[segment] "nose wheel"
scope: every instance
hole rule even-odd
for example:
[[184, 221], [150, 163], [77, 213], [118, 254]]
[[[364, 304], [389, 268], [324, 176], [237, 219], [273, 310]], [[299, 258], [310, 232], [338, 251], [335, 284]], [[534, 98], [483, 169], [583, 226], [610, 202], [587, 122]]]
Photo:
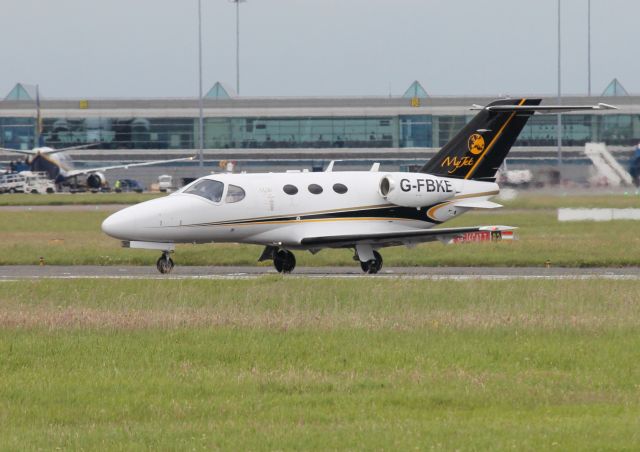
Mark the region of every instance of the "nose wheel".
[[156, 265], [159, 272], [163, 274], [167, 274], [171, 272], [174, 266], [174, 262], [173, 261], [170, 257], [168, 253], [164, 252], [162, 255], [157, 261]]
[[291, 251], [281, 249], [275, 253], [273, 258], [274, 266], [279, 273], [291, 273], [294, 269], [296, 265], [296, 260], [294, 255]]
[[374, 259], [368, 260], [369, 261], [360, 262], [360, 264], [362, 271], [368, 274], [374, 274], [378, 273], [381, 269], [383, 265], [383, 261], [382, 257], [379, 252], [373, 250]]

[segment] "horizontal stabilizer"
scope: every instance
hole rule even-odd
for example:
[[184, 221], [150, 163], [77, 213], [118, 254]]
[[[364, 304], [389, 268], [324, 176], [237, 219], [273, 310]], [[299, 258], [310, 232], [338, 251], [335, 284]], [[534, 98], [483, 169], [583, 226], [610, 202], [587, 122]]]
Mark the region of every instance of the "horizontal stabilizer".
[[[533, 112], [545, 114], [554, 114], [571, 111], [592, 110], [617, 110], [617, 107], [604, 103], [599, 103], [596, 105], [581, 105], [583, 106], [569, 105], [492, 105], [478, 108], [496, 112]], [[474, 109], [479, 106], [474, 105]]]

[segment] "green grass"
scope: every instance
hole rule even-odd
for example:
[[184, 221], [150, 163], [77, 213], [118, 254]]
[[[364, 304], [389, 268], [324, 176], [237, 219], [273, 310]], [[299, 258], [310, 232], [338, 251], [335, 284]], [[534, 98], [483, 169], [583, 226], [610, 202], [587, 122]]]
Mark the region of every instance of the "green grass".
[[214, 281], [25, 281], [0, 283], [0, 444], [7, 449], [224, 449], [228, 450], [305, 449], [393, 449], [494, 450], [498, 449], [631, 450], [640, 442], [640, 334], [639, 281], [514, 281], [308, 280], [266, 277], [258, 280]]
[[[543, 266], [548, 259], [555, 266], [640, 266], [640, 254], [633, 251], [640, 249], [640, 235], [634, 221], [558, 223], [554, 212], [538, 210], [497, 212], [471, 212], [445, 225], [452, 226], [499, 224], [518, 226], [519, 240], [514, 242], [447, 245], [432, 243], [409, 249], [403, 247], [387, 248], [382, 251], [386, 266], [442, 266], [446, 265], [533, 266]], [[72, 265], [87, 264], [110, 265], [118, 264], [153, 265], [159, 254], [153, 251], [122, 249], [118, 241], [101, 233], [100, 224], [109, 213], [99, 211], [77, 212], [55, 212], [21, 211], [0, 214], [0, 265], [21, 264], [37, 264], [41, 255], [48, 264]], [[249, 245], [217, 244], [213, 245], [179, 245], [174, 259], [178, 265], [254, 265], [263, 248]], [[311, 266], [337, 265], [354, 266], [351, 250], [324, 250], [315, 256], [305, 252], [296, 252], [298, 265]]]
[[508, 208], [519, 209], [546, 209], [569, 208], [640, 208], [640, 190], [632, 189], [626, 192], [592, 194], [595, 192], [586, 192], [581, 194], [565, 193], [560, 188], [557, 194], [543, 194], [535, 192], [519, 192], [517, 198], [510, 200], [503, 200], [496, 198], [496, 202], [501, 204]]
[[0, 195], [0, 206], [25, 206], [48, 205], [52, 206], [61, 205], [86, 205], [109, 204], [133, 204], [167, 195], [159, 193], [75, 193], [62, 193], [58, 194], [8, 194]]

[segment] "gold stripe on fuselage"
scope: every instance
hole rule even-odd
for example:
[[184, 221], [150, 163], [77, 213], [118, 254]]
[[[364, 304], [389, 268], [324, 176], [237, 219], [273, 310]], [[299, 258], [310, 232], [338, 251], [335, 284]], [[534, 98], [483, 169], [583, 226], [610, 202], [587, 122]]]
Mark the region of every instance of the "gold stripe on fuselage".
[[[355, 212], [362, 210], [373, 209], [382, 209], [392, 207], [401, 207], [391, 204], [386, 204], [382, 205], [375, 205], [351, 207], [337, 209], [333, 209], [301, 213], [282, 214], [278, 215], [256, 217], [252, 218], [247, 218], [236, 220], [228, 220], [214, 224], [224, 225], [229, 224], [244, 223], [253, 221], [268, 220], [276, 218], [280, 218], [284, 216], [289, 217], [302, 217], [323, 214], [346, 212], [354, 211]], [[201, 224], [194, 224], [189, 226], [207, 225], [211, 223], [203, 223]], [[287, 219], [282, 221], [288, 221]]]
[[[267, 224], [271, 225], [303, 223], [335, 222], [338, 221], [412, 221], [425, 222], [420, 220], [403, 218], [381, 217], [358, 217], [356, 218], [334, 218], [314, 219], [286, 220], [262, 222], [233, 223], [221, 224], [211, 224], [217, 226], [244, 226], [263, 225]], [[191, 225], [195, 227], [200, 225]]]

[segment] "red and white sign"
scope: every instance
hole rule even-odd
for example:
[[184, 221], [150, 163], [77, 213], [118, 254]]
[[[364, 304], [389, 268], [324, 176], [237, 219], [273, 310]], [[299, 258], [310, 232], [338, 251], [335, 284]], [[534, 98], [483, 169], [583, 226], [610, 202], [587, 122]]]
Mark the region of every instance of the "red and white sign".
[[514, 240], [514, 235], [513, 231], [476, 231], [464, 233], [452, 239], [451, 243], [465, 243], [484, 242], [506, 240]]

